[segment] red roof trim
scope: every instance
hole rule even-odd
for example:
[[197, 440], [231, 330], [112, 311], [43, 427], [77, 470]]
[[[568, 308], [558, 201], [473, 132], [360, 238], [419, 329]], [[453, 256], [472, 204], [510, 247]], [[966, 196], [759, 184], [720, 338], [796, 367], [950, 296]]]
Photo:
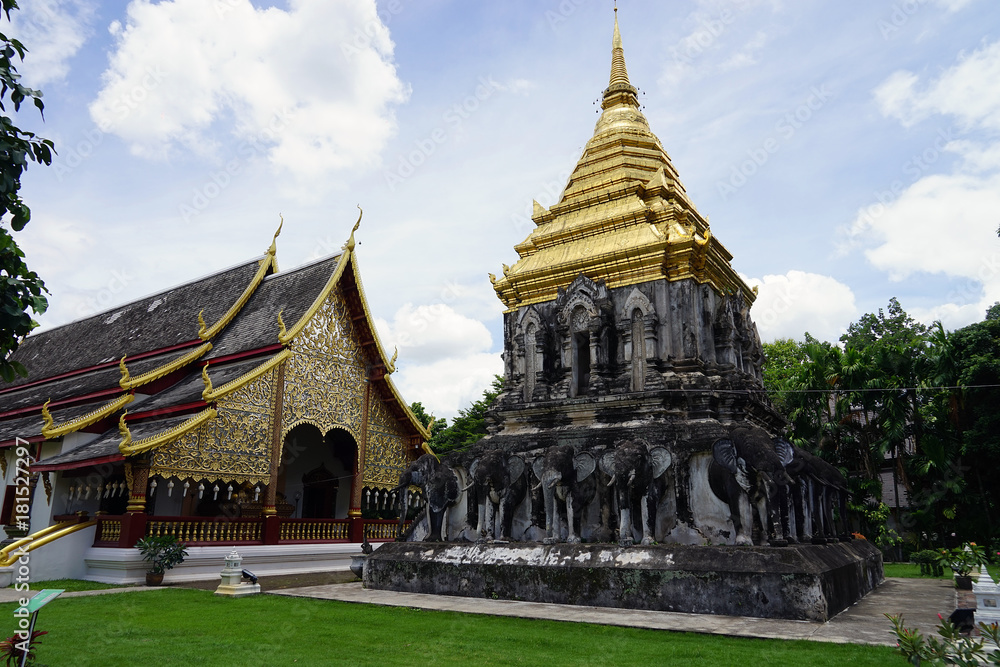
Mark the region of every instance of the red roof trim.
[[[101, 390], [84, 396], [77, 396], [50, 403], [49, 408], [50, 410], [62, 407], [66, 407], [85, 404], [96, 399], [100, 399], [123, 394], [125, 392], [119, 387]], [[40, 413], [42, 405], [34, 405], [6, 412], [0, 413], [0, 419], [4, 419], [26, 414]]]
[[41, 435], [24, 438], [16, 438], [8, 441], [0, 442], [0, 449], [12, 447], [18, 444], [18, 440], [22, 441], [26, 441], [30, 444], [43, 442], [47, 439]]
[[[36, 381], [0, 390], [0, 395], [71, 377], [79, 375], [96, 370], [100, 370], [116, 366], [120, 363], [120, 359], [72, 371], [59, 375], [41, 379]], [[200, 345], [205, 342], [199, 338], [192, 341], [168, 347], [141, 353], [128, 357], [130, 361], [142, 360], [151, 357]]]

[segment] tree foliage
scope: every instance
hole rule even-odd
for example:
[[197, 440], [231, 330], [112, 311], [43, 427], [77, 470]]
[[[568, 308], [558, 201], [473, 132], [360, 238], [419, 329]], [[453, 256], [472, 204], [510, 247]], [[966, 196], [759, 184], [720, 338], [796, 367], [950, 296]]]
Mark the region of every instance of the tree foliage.
[[841, 346], [808, 338], [804, 343], [781, 341], [765, 349], [775, 367], [766, 381], [790, 417], [792, 438], [847, 471], [851, 490], [851, 506], [862, 518], [861, 532], [872, 535], [885, 547], [895, 540], [886, 522], [890, 510], [883, 502], [883, 478], [892, 485], [885, 494], [892, 499], [894, 524], [915, 538], [917, 549], [927, 542], [941, 545], [951, 539], [986, 542], [996, 538], [997, 493], [990, 484], [1000, 465], [1000, 395], [994, 385], [1000, 384], [1000, 304], [991, 308], [984, 321], [950, 333], [938, 323], [928, 327], [912, 319], [894, 297], [886, 309], [860, 317], [841, 338]]
[[435, 452], [441, 455], [455, 451], [465, 450], [487, 434], [486, 423], [486, 413], [503, 388], [503, 376], [496, 375], [491, 386], [485, 390], [482, 398], [472, 403], [468, 408], [460, 410], [458, 416], [453, 419], [451, 425], [435, 434], [429, 443]]
[[[30, 219], [30, 209], [20, 196], [21, 177], [29, 161], [49, 165], [54, 151], [52, 142], [18, 128], [9, 115], [11, 106], [16, 114], [24, 102], [29, 101], [43, 114], [42, 92], [22, 86], [14, 59], [22, 61], [27, 50], [19, 41], [0, 33], [0, 139], [0, 376], [9, 383], [18, 375], [26, 376], [27, 370], [20, 364], [9, 359], [25, 336], [37, 325], [29, 311], [35, 315], [43, 313], [47, 307], [45, 283], [24, 263], [24, 255], [11, 234], [23, 229]], [[2, 0], [3, 13], [9, 21], [11, 10], [17, 9], [16, 0]]]

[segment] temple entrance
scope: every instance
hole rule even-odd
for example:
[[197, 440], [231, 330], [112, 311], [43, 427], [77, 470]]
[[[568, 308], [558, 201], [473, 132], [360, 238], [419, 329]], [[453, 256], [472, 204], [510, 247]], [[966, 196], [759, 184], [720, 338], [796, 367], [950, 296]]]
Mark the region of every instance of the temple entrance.
[[312, 424], [302, 424], [292, 429], [286, 436], [279, 475], [278, 490], [283, 499], [294, 507], [292, 516], [296, 518], [347, 518], [350, 503], [357, 451], [357, 445], [353, 437], [344, 429], [334, 428], [324, 435]]

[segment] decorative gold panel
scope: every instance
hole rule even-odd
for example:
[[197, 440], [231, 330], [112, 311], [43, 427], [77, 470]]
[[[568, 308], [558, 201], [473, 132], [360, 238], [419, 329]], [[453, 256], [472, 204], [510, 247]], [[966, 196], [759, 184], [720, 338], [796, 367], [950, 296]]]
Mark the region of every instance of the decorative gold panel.
[[218, 417], [175, 441], [152, 452], [150, 475], [176, 476], [182, 479], [187, 478], [216, 480], [220, 479], [231, 482], [267, 483], [269, 479], [271, 414], [278, 370], [274, 369], [218, 401]]
[[363, 485], [373, 488], [394, 488], [398, 483], [400, 474], [410, 462], [407, 456], [407, 440], [398, 423], [380, 398], [373, 396], [369, 408], [368, 442], [363, 480]]
[[286, 434], [294, 425], [304, 422], [314, 423], [324, 433], [335, 427], [346, 429], [357, 441], [361, 441], [361, 431], [366, 372], [363, 358], [347, 304], [338, 289], [333, 289], [326, 300], [293, 343], [293, 354], [286, 365], [282, 433]]

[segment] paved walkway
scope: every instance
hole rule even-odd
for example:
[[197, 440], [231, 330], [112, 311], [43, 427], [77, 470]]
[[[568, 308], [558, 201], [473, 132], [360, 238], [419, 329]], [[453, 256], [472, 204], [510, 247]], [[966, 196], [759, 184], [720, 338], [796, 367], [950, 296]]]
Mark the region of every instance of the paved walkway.
[[896, 579], [888, 579], [875, 591], [827, 623], [620, 609], [405, 593], [363, 589], [360, 582], [344, 584], [313, 586], [270, 591], [272, 594], [394, 606], [537, 619], [542, 619], [759, 638], [812, 640], [839, 643], [863, 643], [895, 646], [895, 639], [884, 613], [903, 613], [909, 625], [934, 634], [938, 613], [948, 615], [956, 608], [955, 590], [949, 580]]

